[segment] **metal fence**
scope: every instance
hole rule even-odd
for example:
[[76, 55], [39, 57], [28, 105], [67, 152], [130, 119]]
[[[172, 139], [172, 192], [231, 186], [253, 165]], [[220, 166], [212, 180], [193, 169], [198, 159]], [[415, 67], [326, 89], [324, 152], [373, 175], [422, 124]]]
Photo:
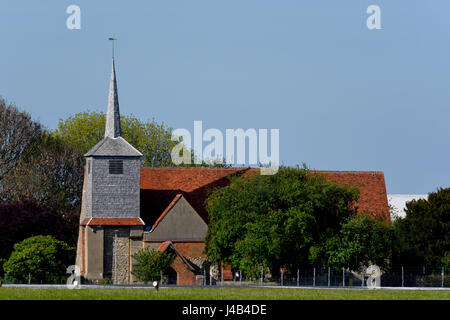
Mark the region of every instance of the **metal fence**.
[[[273, 277], [269, 274], [264, 274], [263, 269], [259, 277], [248, 277], [245, 272], [238, 270], [233, 270], [233, 279], [224, 280], [222, 274], [214, 279], [206, 281], [204, 285], [214, 285], [225, 286], [229, 285], [238, 286], [276, 286], [321, 287], [366, 287], [368, 279], [370, 275], [350, 271], [346, 269], [339, 270], [331, 268], [319, 268], [313, 268], [299, 269], [292, 272], [284, 271], [279, 276]], [[449, 271], [442, 268], [430, 270], [424, 267], [395, 267], [387, 271], [381, 271], [380, 282], [380, 287], [450, 287], [450, 275]]]
[[[369, 275], [344, 269], [324, 268], [317, 267], [315, 268], [307, 268], [290, 271], [285, 271], [274, 277], [269, 273], [261, 271], [258, 277], [251, 277], [241, 270], [229, 270], [225, 272], [222, 270], [217, 270], [213, 274], [210, 269], [202, 269], [196, 277], [196, 281], [190, 285], [202, 287], [233, 286], [278, 286], [301, 287], [366, 287]], [[432, 269], [428, 269], [424, 267], [401, 266], [392, 268], [388, 271], [381, 271], [380, 282], [380, 287], [423, 287], [450, 288], [450, 272], [443, 267]], [[38, 281], [29, 276], [27, 280], [18, 280], [5, 275], [0, 281], [4, 284], [66, 284], [67, 277], [61, 276], [50, 277], [48, 281]], [[156, 279], [161, 286], [175, 286], [186, 285], [182, 275], [161, 274], [161, 276]], [[107, 278], [100, 281], [91, 281], [81, 278], [81, 284], [113, 285], [115, 282]], [[142, 285], [142, 283], [131, 282], [126, 285]], [[147, 285], [151, 286], [151, 282]]]

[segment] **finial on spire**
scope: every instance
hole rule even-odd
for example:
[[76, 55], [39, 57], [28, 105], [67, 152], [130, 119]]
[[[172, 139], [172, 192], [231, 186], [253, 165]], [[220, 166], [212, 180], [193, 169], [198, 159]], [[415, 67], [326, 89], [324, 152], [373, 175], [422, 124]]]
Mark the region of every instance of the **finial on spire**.
[[112, 57], [114, 60], [114, 41], [117, 40], [117, 39], [113, 37], [110, 37], [107, 39], [112, 41]]

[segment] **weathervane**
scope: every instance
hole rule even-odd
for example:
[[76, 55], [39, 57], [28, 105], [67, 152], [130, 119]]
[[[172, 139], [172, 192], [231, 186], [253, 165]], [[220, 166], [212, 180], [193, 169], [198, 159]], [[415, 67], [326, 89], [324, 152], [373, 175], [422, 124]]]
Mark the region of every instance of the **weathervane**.
[[114, 60], [114, 41], [117, 40], [117, 39], [113, 37], [110, 37], [107, 39], [112, 41], [112, 57]]

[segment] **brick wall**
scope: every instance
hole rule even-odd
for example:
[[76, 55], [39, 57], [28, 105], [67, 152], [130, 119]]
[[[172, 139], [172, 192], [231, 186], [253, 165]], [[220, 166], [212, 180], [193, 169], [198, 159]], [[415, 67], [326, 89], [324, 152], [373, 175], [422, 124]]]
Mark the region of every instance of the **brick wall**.
[[176, 271], [177, 275], [177, 284], [180, 285], [195, 285], [196, 283], [196, 276], [193, 272], [188, 269], [181, 259], [177, 256], [174, 261], [174, 262], [171, 267]]

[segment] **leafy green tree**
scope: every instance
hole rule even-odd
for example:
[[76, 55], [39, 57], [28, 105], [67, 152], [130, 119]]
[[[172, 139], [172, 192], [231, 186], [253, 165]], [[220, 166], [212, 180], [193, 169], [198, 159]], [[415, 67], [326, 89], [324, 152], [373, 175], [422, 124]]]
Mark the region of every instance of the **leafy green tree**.
[[344, 223], [337, 235], [327, 240], [323, 247], [324, 253], [323, 265], [337, 268], [348, 267], [352, 270], [359, 270], [364, 266], [375, 264], [384, 269], [388, 268], [388, 260], [391, 251], [392, 235], [392, 230], [389, 224], [384, 219], [376, 219], [367, 214], [359, 214], [359, 215]]
[[320, 262], [321, 257], [318, 253], [325, 240], [337, 234], [342, 223], [347, 221], [356, 214], [352, 204], [358, 197], [357, 189], [327, 181], [322, 177], [309, 174], [307, 169], [281, 167], [276, 175], [269, 176], [249, 173], [232, 179], [230, 185], [213, 191], [207, 201], [207, 206], [210, 222], [205, 241], [205, 250], [209, 258], [214, 262], [231, 264], [234, 268], [238, 268], [253, 276], [258, 274], [262, 266], [271, 270], [274, 274], [278, 273], [281, 266], [285, 266], [292, 270]]
[[133, 254], [132, 257], [136, 260], [137, 264], [133, 269], [132, 274], [145, 283], [146, 283], [155, 279], [159, 279], [161, 272], [164, 273], [172, 264], [175, 258], [174, 254], [166, 251], [162, 252], [146, 247]]
[[[154, 119], [151, 121], [142, 121], [133, 116], [121, 115], [121, 122], [122, 136], [126, 140], [143, 154], [143, 166], [173, 166], [171, 158], [171, 150], [178, 143], [172, 140], [172, 129], [168, 127], [163, 123], [159, 124]], [[58, 127], [53, 133], [67, 143], [79, 148], [80, 152], [84, 154], [96, 144], [104, 137], [106, 118], [104, 113], [87, 111], [73, 115], [64, 120], [60, 119]]]
[[66, 273], [66, 269], [74, 260], [75, 250], [64, 242], [57, 240], [51, 236], [35, 236], [26, 239], [21, 242], [14, 245], [14, 250], [8, 260], [3, 266], [5, 273], [21, 281], [27, 281], [30, 273], [32, 281], [41, 281], [47, 283], [62, 278]]
[[450, 188], [440, 188], [435, 192], [429, 193], [427, 200], [423, 199], [415, 200], [406, 203], [406, 214], [404, 218], [397, 219], [393, 224], [395, 238], [393, 244], [393, 262], [397, 265], [418, 265], [423, 264], [431, 268], [438, 268], [447, 262], [450, 257]]

